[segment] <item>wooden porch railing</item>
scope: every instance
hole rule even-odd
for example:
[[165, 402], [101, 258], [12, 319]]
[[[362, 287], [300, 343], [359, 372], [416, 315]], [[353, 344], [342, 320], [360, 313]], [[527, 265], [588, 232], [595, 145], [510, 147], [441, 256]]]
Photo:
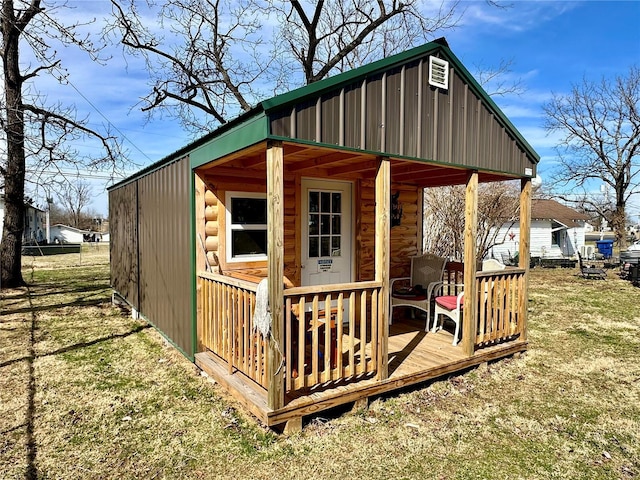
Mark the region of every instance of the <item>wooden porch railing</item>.
[[198, 315], [200, 340], [202, 345], [226, 361], [229, 373], [238, 370], [265, 388], [268, 388], [267, 370], [269, 351], [267, 342], [253, 328], [253, 314], [257, 284], [227, 276], [203, 272], [199, 272], [198, 279], [202, 312]]
[[[284, 290], [285, 332], [285, 343], [280, 347], [285, 358], [284, 378], [287, 393], [310, 388], [322, 383], [356, 376], [373, 374], [377, 370], [378, 319], [381, 282], [363, 282], [322, 286], [288, 288]], [[198, 272], [201, 311], [198, 316], [198, 331], [201, 344], [226, 362], [230, 374], [238, 370], [266, 389], [269, 385], [267, 368], [269, 356], [268, 343], [253, 328], [253, 312], [255, 304], [257, 283], [206, 272]]]
[[478, 298], [477, 324], [475, 346], [483, 346], [511, 339], [518, 334], [522, 333], [524, 326], [524, 311], [527, 307], [524, 301], [525, 297], [524, 292], [525, 270], [509, 268], [504, 270], [483, 272], [477, 272], [476, 277], [476, 289]]
[[[320, 286], [288, 288], [284, 290], [284, 344], [279, 346], [285, 358], [283, 375], [285, 391], [291, 394], [309, 390], [318, 385], [350, 378], [370, 377], [377, 372], [379, 360], [378, 344], [382, 337], [379, 326], [381, 282], [365, 282]], [[226, 362], [230, 374], [239, 371], [266, 389], [269, 388], [269, 344], [252, 328], [257, 283], [201, 271], [198, 275], [200, 299], [198, 318], [198, 331], [201, 344]], [[475, 346], [479, 348], [512, 339], [523, 332], [526, 305], [524, 300], [525, 270], [510, 268], [501, 271], [478, 272], [476, 276], [478, 300]], [[451, 282], [460, 284], [459, 268], [453, 268]]]
[[378, 315], [380, 307], [380, 298], [381, 282], [367, 282], [308, 287], [296, 287], [285, 290], [285, 317], [286, 359], [285, 386], [287, 392], [293, 392], [309, 388], [322, 383], [363, 375], [372, 374], [377, 370], [377, 347], [381, 334], [378, 330]]

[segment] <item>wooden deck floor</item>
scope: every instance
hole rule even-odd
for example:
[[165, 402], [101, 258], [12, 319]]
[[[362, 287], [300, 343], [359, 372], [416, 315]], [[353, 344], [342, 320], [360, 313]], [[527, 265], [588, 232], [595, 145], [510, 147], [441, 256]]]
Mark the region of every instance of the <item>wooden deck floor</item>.
[[362, 379], [354, 382], [322, 386], [314, 391], [296, 398], [287, 398], [285, 407], [276, 411], [267, 407], [267, 396], [265, 390], [241, 374], [228, 375], [226, 365], [213, 354], [201, 353], [196, 355], [196, 364], [231, 393], [235, 398], [264, 423], [270, 426], [315, 413], [343, 404], [356, 401], [395, 390], [469, 368], [491, 360], [512, 355], [526, 349], [526, 342], [518, 340], [480, 349], [471, 357], [464, 356], [461, 346], [452, 346], [452, 334], [444, 330], [434, 333], [424, 331], [424, 320], [401, 319], [390, 326], [389, 343], [389, 378], [382, 381], [371, 379]]

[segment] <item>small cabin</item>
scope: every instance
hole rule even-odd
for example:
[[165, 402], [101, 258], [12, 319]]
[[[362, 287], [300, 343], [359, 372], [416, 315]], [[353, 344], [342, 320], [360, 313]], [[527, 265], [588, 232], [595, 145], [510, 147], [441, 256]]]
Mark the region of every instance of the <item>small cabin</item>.
[[[443, 41], [439, 40], [261, 102], [255, 108], [109, 189], [111, 283], [115, 294], [160, 331], [173, 345], [211, 376], [266, 425], [300, 429], [303, 417], [344, 403], [355, 402], [526, 350], [531, 187], [539, 157]], [[422, 212], [424, 188], [465, 184], [465, 262], [447, 264], [444, 277], [464, 289], [461, 342], [452, 345], [452, 328], [425, 332], [425, 320], [407, 314], [389, 321], [390, 279], [409, 275], [412, 257], [422, 254]], [[481, 272], [476, 257], [478, 183], [520, 179], [519, 265], [497, 271]]]

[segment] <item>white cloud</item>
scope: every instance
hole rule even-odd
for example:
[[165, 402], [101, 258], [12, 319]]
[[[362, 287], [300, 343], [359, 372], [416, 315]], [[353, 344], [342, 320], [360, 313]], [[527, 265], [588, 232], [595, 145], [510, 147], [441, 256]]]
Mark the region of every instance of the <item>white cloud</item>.
[[578, 6], [580, 2], [520, 1], [510, 3], [507, 8], [496, 8], [485, 2], [473, 1], [463, 2], [461, 3], [465, 9], [463, 24], [464, 28], [474, 27], [482, 30], [499, 28], [505, 31], [521, 33], [530, 29], [539, 28], [540, 24], [565, 14]]

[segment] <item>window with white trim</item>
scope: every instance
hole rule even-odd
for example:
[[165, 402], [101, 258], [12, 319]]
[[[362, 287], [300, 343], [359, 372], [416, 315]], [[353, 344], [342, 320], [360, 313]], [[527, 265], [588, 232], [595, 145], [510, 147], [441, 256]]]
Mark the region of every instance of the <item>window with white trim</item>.
[[226, 192], [226, 241], [227, 261], [233, 262], [267, 260], [267, 202], [266, 195], [261, 193], [237, 192]]

